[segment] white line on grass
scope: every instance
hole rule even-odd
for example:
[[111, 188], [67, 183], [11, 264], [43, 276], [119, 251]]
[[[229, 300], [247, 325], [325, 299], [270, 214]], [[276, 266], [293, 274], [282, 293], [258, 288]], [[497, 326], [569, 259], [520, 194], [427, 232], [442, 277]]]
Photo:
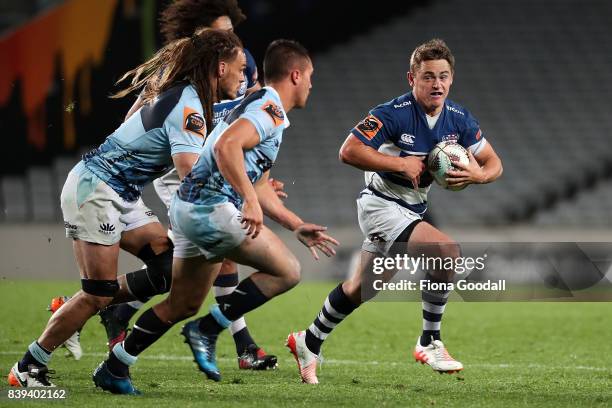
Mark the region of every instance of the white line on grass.
[[[477, 363], [473, 364], [467, 364], [466, 367], [498, 369], [515, 368], [543, 369], [546, 370], [568, 370], [566, 369], [593, 371], [612, 371], [612, 368], [578, 365], [574, 366], [570, 365], [564, 366], [551, 366], [543, 364], [509, 364], [501, 363], [497, 364], [485, 363]], [[341, 365], [379, 365], [394, 366], [407, 364], [404, 362], [366, 361], [335, 359], [324, 359], [324, 364]], [[167, 355], [165, 354], [149, 355], [144, 355], [139, 357], [139, 359], [146, 360], [183, 361], [192, 361], [194, 357], [190, 356]], [[83, 357], [107, 357], [107, 353], [101, 353], [83, 353]], [[0, 355], [15, 356], [20, 356], [24, 353], [13, 351], [0, 351]], [[235, 362], [235, 358], [220, 357], [216, 360], [223, 362]], [[285, 363], [290, 363], [294, 361], [293, 358], [280, 359]]]

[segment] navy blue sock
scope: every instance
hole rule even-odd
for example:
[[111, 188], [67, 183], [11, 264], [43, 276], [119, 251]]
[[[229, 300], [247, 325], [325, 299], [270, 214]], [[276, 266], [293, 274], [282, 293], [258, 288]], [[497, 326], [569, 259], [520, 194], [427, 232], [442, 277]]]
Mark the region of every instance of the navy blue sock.
[[343, 290], [341, 283], [330, 292], [324, 303], [323, 307], [313, 322], [306, 331], [306, 345], [311, 352], [319, 355], [322, 344], [331, 331], [359, 306], [352, 303]]
[[250, 334], [247, 327], [245, 327], [232, 335], [236, 346], [236, 351], [239, 357], [247, 348], [252, 344], [256, 345], [255, 341]]
[[[219, 308], [228, 320], [233, 321], [239, 318], [249, 311], [253, 310], [267, 302], [269, 300], [259, 289], [255, 284], [250, 277], [243, 280], [231, 294], [225, 297], [223, 303], [219, 303]], [[201, 332], [212, 334], [219, 333], [225, 328], [218, 324], [212, 315], [209, 314], [200, 319], [199, 325]]]
[[116, 306], [114, 313], [116, 317], [122, 325], [127, 326], [131, 318], [137, 313], [139, 309], [133, 307], [127, 303], [123, 303]]
[[173, 324], [161, 321], [157, 316], [152, 308], [150, 308], [143, 313], [135, 323], [131, 332], [124, 341], [124, 347], [126, 352], [133, 356], [137, 356], [143, 351], [156, 341], [171, 328]]
[[[223, 304], [228, 302], [228, 298], [239, 283], [239, 276], [237, 272], [235, 273], [219, 275], [213, 285], [216, 300], [218, 304]], [[235, 344], [237, 355], [240, 356], [247, 348], [251, 344], [256, 344], [244, 322], [245, 326], [232, 334]], [[236, 323], [235, 321], [230, 328], [230, 330], [234, 331], [234, 326]]]
[[[23, 357], [18, 363], [18, 368], [20, 372], [24, 372], [28, 370], [28, 365], [34, 365], [38, 367], [44, 367], [51, 356], [51, 352], [44, 348], [36, 341], [30, 345]], [[32, 352], [33, 347], [35, 349], [34, 353], [38, 355], [38, 359]]]
[[[174, 325], [164, 322], [159, 319], [151, 307], [143, 313], [136, 322], [131, 333], [126, 338], [121, 346], [126, 353], [133, 357], [137, 356], [167, 332]], [[107, 367], [112, 374], [121, 377], [125, 377], [128, 373], [129, 366], [119, 359], [115, 352], [111, 352], [108, 359], [106, 361]]]

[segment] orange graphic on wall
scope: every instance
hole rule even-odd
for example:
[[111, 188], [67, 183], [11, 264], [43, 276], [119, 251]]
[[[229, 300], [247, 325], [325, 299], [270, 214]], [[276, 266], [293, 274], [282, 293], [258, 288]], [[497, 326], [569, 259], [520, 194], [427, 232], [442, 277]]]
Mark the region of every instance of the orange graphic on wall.
[[44, 110], [46, 97], [52, 84], [55, 66], [55, 59], [59, 56], [62, 69], [61, 73], [64, 99], [63, 103], [64, 109], [64, 144], [67, 149], [75, 146], [75, 130], [72, 111], [76, 85], [85, 104], [82, 108], [87, 111], [90, 87], [82, 84], [75, 84], [77, 72], [85, 67], [84, 78], [90, 78], [90, 68], [101, 64], [112, 25], [112, 21], [118, 0], [69, 0], [14, 31], [0, 38], [0, 107], [7, 104], [15, 82], [18, 78], [22, 84], [22, 97], [23, 109], [28, 119], [28, 143], [42, 150], [46, 144], [46, 118]]

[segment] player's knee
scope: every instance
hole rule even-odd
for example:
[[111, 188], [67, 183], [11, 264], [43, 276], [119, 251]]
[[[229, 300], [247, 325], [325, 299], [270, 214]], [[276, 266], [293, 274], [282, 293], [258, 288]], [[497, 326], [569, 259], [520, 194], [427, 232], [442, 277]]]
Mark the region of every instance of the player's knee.
[[116, 294], [119, 290], [119, 283], [115, 280], [104, 280], [82, 279], [81, 282], [84, 295], [83, 297], [89, 305], [97, 310], [100, 310], [108, 306]]
[[[137, 256], [141, 257], [141, 254], [146, 255], [148, 252], [149, 256], [152, 254], [159, 254], [164, 252], [168, 250], [172, 250], [174, 247], [172, 240], [167, 236], [161, 236], [156, 238], [152, 240], [146, 245], [141, 250]], [[149, 252], [145, 249], [148, 246], [152, 252]], [[143, 251], [143, 250], [147, 251], [144, 254]]]
[[219, 275], [234, 274], [238, 272], [237, 264], [229, 259], [225, 259], [222, 264], [219, 274]]
[[443, 258], [450, 258], [455, 259], [460, 257], [461, 253], [460, 248], [458, 243], [452, 240], [441, 242], [438, 243], [439, 252], [439, 256]]
[[287, 270], [285, 274], [285, 282], [287, 289], [291, 289], [299, 283], [301, 279], [301, 266], [299, 262], [295, 257], [291, 257], [288, 262]]
[[173, 244], [167, 237], [162, 239], [164, 242], [162, 246], [159, 241], [157, 245], [149, 244], [145, 245], [137, 255], [146, 264], [146, 268], [126, 275], [126, 282], [130, 292], [141, 301], [145, 301], [152, 296], [167, 293], [170, 289], [172, 277]]
[[199, 311], [201, 304], [202, 303], [194, 299], [185, 299], [179, 304], [174, 304], [172, 313], [173, 321], [178, 321], [186, 319], [195, 316]]
[[343, 282], [342, 286], [342, 290], [349, 299], [355, 304], [360, 304], [362, 300], [361, 297], [361, 280], [355, 276]]

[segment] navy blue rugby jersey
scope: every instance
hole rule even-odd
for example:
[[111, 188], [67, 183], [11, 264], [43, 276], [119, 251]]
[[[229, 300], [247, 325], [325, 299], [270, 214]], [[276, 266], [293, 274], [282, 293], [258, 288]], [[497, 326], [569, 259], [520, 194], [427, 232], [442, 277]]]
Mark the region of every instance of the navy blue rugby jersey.
[[[425, 113], [413, 96], [412, 91], [371, 109], [368, 115], [351, 130], [352, 134], [365, 144], [384, 154], [402, 157], [411, 155], [425, 156], [441, 141], [455, 141], [476, 155], [485, 146], [486, 142], [478, 122], [467, 109], [447, 99], [434, 127], [430, 129]], [[390, 172], [372, 172], [367, 171], [364, 176], [367, 187], [379, 195], [393, 200], [417, 213], [426, 212], [427, 194], [434, 180], [427, 171], [421, 176], [419, 188], [415, 190], [411, 181]]]

